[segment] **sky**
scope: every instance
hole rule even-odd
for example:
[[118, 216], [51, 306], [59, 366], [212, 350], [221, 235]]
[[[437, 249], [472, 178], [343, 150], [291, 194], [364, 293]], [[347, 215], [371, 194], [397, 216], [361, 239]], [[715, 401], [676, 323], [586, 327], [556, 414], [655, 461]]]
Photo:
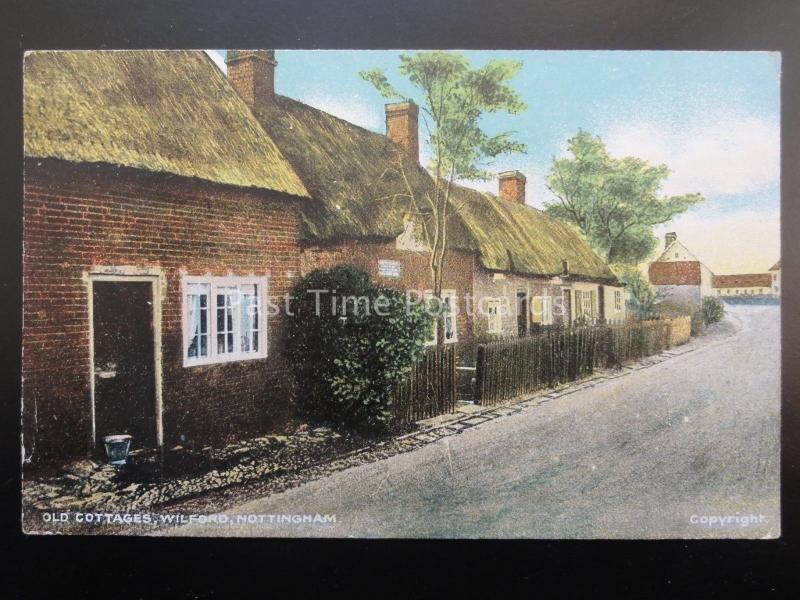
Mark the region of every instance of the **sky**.
[[[581, 128], [603, 138], [612, 156], [635, 156], [655, 164], [666, 164], [671, 172], [661, 192], [666, 195], [699, 192], [706, 200], [655, 231], [657, 237], [674, 230], [681, 241], [716, 273], [764, 272], [780, 258], [780, 53], [765, 52], [564, 51], [464, 51], [474, 67], [494, 58], [515, 59], [524, 64], [512, 83], [529, 107], [522, 115], [494, 114], [481, 121], [488, 134], [510, 131], [528, 147], [527, 153], [502, 156], [485, 165], [488, 171], [521, 170], [528, 179], [526, 203], [539, 208], [554, 199], [544, 184], [554, 156], [566, 156], [567, 140]], [[383, 107], [386, 100], [357, 74], [367, 68], [382, 67], [395, 87], [413, 99], [416, 91], [397, 72], [401, 51], [277, 50], [276, 91], [376, 132], [385, 133]], [[467, 183], [474, 188], [497, 192], [497, 180]], [[208, 50], [210, 56], [224, 70], [224, 50]], [[421, 138], [423, 164], [431, 153]]]

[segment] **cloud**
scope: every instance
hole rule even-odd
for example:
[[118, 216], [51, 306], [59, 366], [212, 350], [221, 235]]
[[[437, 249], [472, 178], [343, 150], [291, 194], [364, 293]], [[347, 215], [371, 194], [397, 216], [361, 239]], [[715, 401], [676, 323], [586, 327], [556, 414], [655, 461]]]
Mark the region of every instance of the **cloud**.
[[719, 195], [750, 194], [778, 185], [780, 174], [780, 127], [776, 121], [763, 118], [721, 112], [716, 114], [709, 113], [702, 122], [692, 121], [676, 123], [644, 122], [613, 125], [603, 137], [611, 154], [615, 156], [636, 156], [649, 162], [666, 164], [672, 170], [663, 190], [667, 195], [698, 192], [708, 197]]
[[227, 67], [225, 63], [224, 56], [220, 50], [204, 50], [207, 54], [220, 69], [223, 73], [227, 73]]
[[381, 111], [382, 106], [377, 106], [365, 100], [358, 94], [354, 94], [343, 97], [323, 92], [313, 92], [299, 100], [303, 102], [345, 120], [370, 130], [377, 131], [382, 131], [384, 124], [384, 117]]
[[680, 241], [716, 274], [757, 273], [766, 271], [780, 258], [780, 218], [778, 209], [766, 210], [755, 210], [747, 208], [729, 212], [716, 216], [710, 216], [700, 211], [685, 213], [667, 225], [656, 228], [654, 233], [662, 242], [658, 249], [663, 248], [663, 234], [669, 231], [676, 232]]

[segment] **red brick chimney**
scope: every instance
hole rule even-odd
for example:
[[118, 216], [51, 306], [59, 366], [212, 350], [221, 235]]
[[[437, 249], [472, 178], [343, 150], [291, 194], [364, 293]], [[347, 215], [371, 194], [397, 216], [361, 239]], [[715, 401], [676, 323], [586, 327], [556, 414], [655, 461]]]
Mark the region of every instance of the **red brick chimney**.
[[231, 84], [245, 102], [251, 108], [262, 106], [272, 101], [275, 93], [274, 86], [275, 68], [277, 64], [274, 50], [228, 50], [225, 61], [227, 66], [227, 75]]
[[418, 119], [418, 106], [412, 101], [389, 104], [385, 105], [386, 125], [386, 135], [394, 142], [403, 148], [410, 158], [415, 162], [419, 162]]
[[499, 195], [502, 199], [521, 204], [525, 204], [526, 192], [526, 176], [518, 170], [511, 171], [501, 172], [499, 175]]

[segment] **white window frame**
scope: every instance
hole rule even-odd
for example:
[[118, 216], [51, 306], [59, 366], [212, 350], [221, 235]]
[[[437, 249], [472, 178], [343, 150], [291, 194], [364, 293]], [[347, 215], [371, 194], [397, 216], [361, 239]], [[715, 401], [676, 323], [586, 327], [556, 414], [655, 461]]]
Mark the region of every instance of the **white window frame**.
[[[457, 298], [456, 290], [442, 290], [441, 296], [442, 303], [446, 297], [451, 299], [451, 306], [455, 306], [455, 311], [451, 316], [453, 327], [453, 336], [450, 340], [445, 336], [444, 344], [455, 343], [458, 341], [458, 330], [457, 317], [458, 313]], [[438, 317], [434, 320], [433, 333], [433, 337], [426, 339], [426, 345], [430, 346], [438, 344]], [[424, 296], [426, 300], [430, 300], [434, 298], [434, 293], [430, 290], [426, 290]], [[445, 328], [447, 325], [448, 316], [444, 315]]]
[[614, 307], [616, 311], [621, 311], [622, 309], [622, 291], [620, 290], [614, 290]]
[[[503, 302], [502, 298], [486, 298], [487, 333], [501, 335], [503, 331], [503, 315], [501, 311], [502, 303]], [[494, 314], [491, 311], [493, 306], [495, 310]]]
[[541, 298], [542, 311], [541, 320], [542, 325], [553, 325], [553, 297], [549, 295], [542, 295]]
[[[531, 322], [535, 324], [544, 326], [553, 324], [553, 296], [548, 295], [546, 292], [538, 296], [532, 296], [530, 299]], [[538, 302], [541, 307], [541, 314], [537, 315], [534, 310]]]
[[[183, 366], [188, 367], [263, 359], [268, 356], [268, 330], [267, 305], [269, 277], [239, 276], [217, 277], [213, 276], [184, 276], [181, 281], [182, 309]], [[258, 330], [259, 336], [259, 349], [255, 351], [241, 351], [241, 302], [235, 300], [232, 304], [233, 314], [232, 314], [234, 346], [233, 352], [217, 353], [217, 309], [216, 298], [218, 290], [229, 288], [236, 288], [238, 297], [241, 297], [241, 287], [256, 285], [259, 310]], [[208, 355], [203, 357], [188, 357], [190, 338], [189, 305], [188, 301], [189, 285], [207, 285], [209, 298], [207, 303]]]

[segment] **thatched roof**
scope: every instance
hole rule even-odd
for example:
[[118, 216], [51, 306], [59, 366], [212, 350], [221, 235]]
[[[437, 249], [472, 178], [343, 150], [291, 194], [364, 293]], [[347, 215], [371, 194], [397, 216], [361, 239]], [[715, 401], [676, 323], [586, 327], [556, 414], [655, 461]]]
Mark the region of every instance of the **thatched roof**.
[[[311, 195], [322, 202], [303, 206], [304, 220], [301, 236], [307, 244], [327, 243], [342, 238], [394, 238], [403, 232], [405, 215], [426, 207], [410, 205], [404, 175], [419, 197], [433, 186], [433, 179], [425, 169], [403, 158], [401, 171], [396, 146], [388, 138], [286, 97], [276, 96], [273, 104], [255, 109], [256, 116], [303, 179]], [[614, 274], [603, 261], [573, 229], [533, 208], [510, 202], [457, 185], [451, 198], [456, 209], [451, 214], [448, 231], [449, 247], [476, 253], [481, 264], [488, 269], [531, 275], [561, 275], [563, 259], [569, 260], [570, 273], [578, 277], [615, 281]]]
[[544, 275], [553, 276], [561, 274], [563, 269], [562, 260], [568, 260], [570, 275], [591, 279], [616, 280], [615, 276], [608, 266], [570, 226], [532, 207], [501, 199], [495, 196], [459, 186], [453, 196], [453, 201], [458, 210], [454, 213], [462, 223], [466, 235], [456, 235], [452, 246], [462, 249], [476, 249], [481, 263], [487, 269], [514, 272], [529, 275]]
[[26, 156], [55, 158], [84, 163], [105, 163], [198, 178], [227, 185], [262, 188], [304, 197], [308, 195], [303, 183], [223, 75], [202, 51], [127, 51], [36, 51], [26, 55], [24, 65], [24, 131]]

